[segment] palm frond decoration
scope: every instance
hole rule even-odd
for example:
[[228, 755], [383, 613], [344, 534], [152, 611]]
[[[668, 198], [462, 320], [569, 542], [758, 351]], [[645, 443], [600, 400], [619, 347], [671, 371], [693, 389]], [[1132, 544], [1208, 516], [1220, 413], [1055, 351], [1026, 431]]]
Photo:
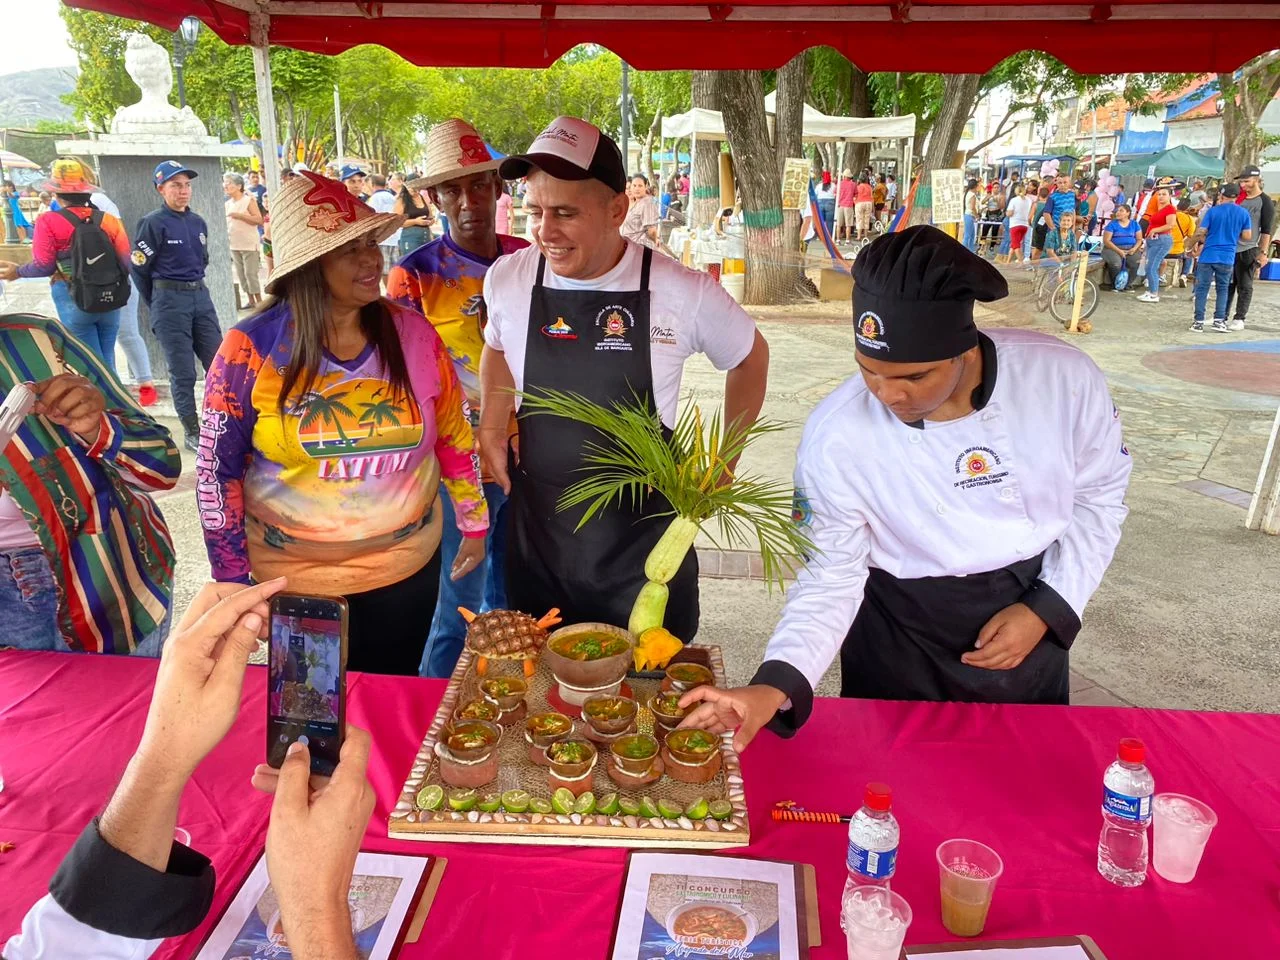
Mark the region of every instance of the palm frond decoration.
[[758, 545], [766, 583], [780, 585], [815, 549], [807, 534], [792, 518], [793, 494], [792, 485], [747, 474], [734, 475], [729, 468], [755, 440], [784, 429], [784, 424], [762, 419], [745, 428], [724, 424], [718, 409], [706, 423], [697, 404], [687, 404], [668, 440], [657, 412], [639, 398], [603, 407], [576, 393], [550, 390], [521, 394], [521, 412], [560, 416], [597, 428], [602, 439], [586, 444], [581, 471], [586, 475], [565, 490], [557, 505], [561, 511], [583, 506], [579, 529], [604, 509], [613, 506], [636, 508], [655, 493], [671, 503], [671, 523], [645, 562], [646, 584], [637, 596], [628, 627], [636, 635], [662, 625], [667, 599], [667, 584], [676, 573], [701, 529], [720, 550], [740, 545]]

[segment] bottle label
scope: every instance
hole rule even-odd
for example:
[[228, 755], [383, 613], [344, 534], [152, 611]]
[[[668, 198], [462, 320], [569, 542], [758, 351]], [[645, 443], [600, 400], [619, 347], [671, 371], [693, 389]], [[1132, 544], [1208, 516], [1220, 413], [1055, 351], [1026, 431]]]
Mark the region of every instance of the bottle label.
[[1103, 811], [1115, 817], [1144, 825], [1151, 821], [1151, 797], [1147, 796], [1139, 798], [1125, 795], [1114, 791], [1104, 785]]
[[847, 859], [848, 870], [876, 880], [883, 880], [892, 876], [896, 866], [897, 848], [887, 851], [880, 852], [867, 850], [851, 842], [848, 846]]

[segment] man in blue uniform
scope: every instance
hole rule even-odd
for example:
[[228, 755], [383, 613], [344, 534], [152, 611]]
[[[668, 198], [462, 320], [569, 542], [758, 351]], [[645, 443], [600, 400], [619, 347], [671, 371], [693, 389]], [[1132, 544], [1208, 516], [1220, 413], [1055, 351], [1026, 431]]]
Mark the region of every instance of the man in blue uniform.
[[223, 338], [212, 300], [203, 280], [208, 261], [208, 229], [203, 218], [189, 210], [193, 179], [198, 175], [175, 160], [166, 160], [156, 166], [153, 179], [164, 204], [138, 221], [131, 261], [135, 286], [151, 312], [151, 328], [165, 352], [174, 404], [185, 431], [185, 447], [198, 451], [199, 423], [194, 395], [196, 375], [193, 351], [208, 372]]

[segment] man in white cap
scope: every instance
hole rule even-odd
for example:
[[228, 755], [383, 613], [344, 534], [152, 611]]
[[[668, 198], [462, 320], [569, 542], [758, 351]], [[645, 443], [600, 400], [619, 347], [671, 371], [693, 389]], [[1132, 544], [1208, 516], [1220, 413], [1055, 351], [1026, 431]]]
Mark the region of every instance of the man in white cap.
[[[498, 258], [529, 246], [524, 239], [496, 233], [497, 202], [504, 189], [498, 166], [475, 127], [456, 117], [436, 125], [427, 134], [425, 175], [407, 184], [413, 192], [426, 187], [432, 203], [442, 210], [449, 224], [444, 235], [417, 248], [392, 268], [387, 281], [388, 296], [415, 309], [429, 320], [445, 343], [468, 400], [473, 429], [478, 426], [480, 406], [480, 358], [484, 343], [483, 283], [488, 270]], [[466, 624], [458, 610], [460, 606], [476, 611], [506, 607], [501, 524], [507, 497], [501, 485], [485, 475], [484, 488], [490, 519], [486, 559], [455, 582], [446, 571], [440, 578], [440, 593], [419, 672], [424, 676], [450, 677], [465, 640]], [[439, 501], [446, 517], [441, 549], [441, 563], [451, 569], [462, 539], [452, 522], [453, 507], [443, 490]]]
[[[541, 132], [525, 154], [504, 160], [499, 170], [505, 179], [528, 178], [525, 201], [536, 246], [498, 260], [485, 277], [484, 295], [489, 317], [481, 366], [482, 411], [479, 441], [485, 467], [509, 491], [506, 570], [508, 606], [529, 612], [561, 607], [566, 622], [597, 621], [622, 625], [645, 578], [643, 561], [666, 527], [667, 502], [650, 496], [639, 510], [629, 504], [603, 509], [578, 531], [576, 512], [558, 512], [556, 504], [566, 487], [580, 477], [584, 447], [597, 436], [592, 428], [559, 417], [518, 415], [517, 446], [508, 443], [513, 388], [523, 391], [569, 390], [601, 405], [647, 403], [669, 430], [675, 424], [684, 360], [699, 351], [726, 373], [724, 422], [744, 427], [754, 422], [764, 398], [769, 352], [753, 321], [709, 275], [694, 271], [622, 237], [618, 232], [628, 210], [624, 161], [616, 144], [589, 122], [560, 116]], [[696, 633], [699, 613], [696, 556], [691, 552], [671, 584], [666, 626], [686, 641]]]

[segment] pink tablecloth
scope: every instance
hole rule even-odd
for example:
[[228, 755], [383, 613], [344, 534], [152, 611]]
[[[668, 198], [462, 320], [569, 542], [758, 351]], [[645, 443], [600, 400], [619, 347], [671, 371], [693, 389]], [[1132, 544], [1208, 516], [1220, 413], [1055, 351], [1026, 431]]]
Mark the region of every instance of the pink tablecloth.
[[[844, 871], [845, 827], [833, 825], [778, 825], [767, 818], [779, 798], [815, 807], [854, 808], [868, 779], [891, 783], [903, 837], [894, 886], [916, 910], [908, 944], [949, 939], [940, 925], [934, 847], [948, 836], [970, 836], [995, 846], [1007, 863], [986, 931], [993, 938], [1088, 933], [1113, 960], [1278, 956], [1280, 941], [1280, 716], [1173, 712], [1131, 709], [948, 705], [819, 700], [810, 724], [790, 743], [764, 733], [743, 760], [754, 841], [746, 854], [811, 862], [817, 867], [824, 944], [815, 959], [844, 957], [837, 916]], [[380, 799], [366, 839], [367, 850], [436, 853], [451, 861], [419, 944], [405, 948], [403, 958], [605, 958], [626, 854], [614, 849], [390, 842], [385, 835], [385, 819], [444, 687], [439, 681], [352, 675], [349, 720], [373, 731], [375, 747], [369, 774]], [[154, 662], [111, 657], [0, 653], [0, 763], [7, 784], [0, 798], [0, 839], [17, 845], [0, 859], [0, 944], [13, 932], [85, 822], [103, 807], [140, 734], [155, 670]], [[1184, 792], [1207, 801], [1221, 817], [1195, 883], [1175, 886], [1153, 875], [1137, 890], [1120, 890], [1103, 881], [1095, 869], [1102, 771], [1126, 734], [1145, 739], [1158, 789]], [[270, 801], [249, 788], [249, 772], [264, 753], [265, 682], [261, 669], [250, 669], [240, 723], [199, 770], [185, 795], [179, 821], [216, 866], [220, 885], [211, 923], [261, 852]], [[167, 960], [192, 956], [209, 924], [159, 952]], [[563, 910], [565, 892], [575, 895], [574, 919]]]

